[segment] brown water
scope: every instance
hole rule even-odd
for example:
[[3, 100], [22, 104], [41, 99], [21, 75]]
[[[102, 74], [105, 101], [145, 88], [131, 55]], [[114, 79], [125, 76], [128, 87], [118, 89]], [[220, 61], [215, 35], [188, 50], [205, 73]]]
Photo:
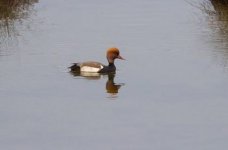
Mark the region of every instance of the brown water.
[[[212, 5], [208, 1], [162, 0], [158, 1], [140, 0], [108, 1], [103, 0], [93, 1], [71, 0], [67, 1], [61, 0], [34, 1], [19, 12], [23, 12], [20, 17], [10, 19], [10, 26], [3, 23], [1, 26], [0, 69], [0, 141], [1, 149], [8, 150], [60, 150], [64, 149], [71, 150], [100, 150], [104, 149], [121, 150], [168, 150], [201, 150], [228, 149], [228, 109], [228, 72], [227, 63], [228, 57], [227, 20], [223, 13], [215, 13], [222, 9], [217, 7], [216, 3]], [[70, 74], [68, 68], [72, 63], [88, 60], [94, 60], [106, 63], [105, 52], [107, 47], [117, 46], [127, 61], [116, 61], [117, 71], [115, 75], [98, 75], [94, 77], [81, 77]], [[202, 3], [207, 5], [202, 7]]]

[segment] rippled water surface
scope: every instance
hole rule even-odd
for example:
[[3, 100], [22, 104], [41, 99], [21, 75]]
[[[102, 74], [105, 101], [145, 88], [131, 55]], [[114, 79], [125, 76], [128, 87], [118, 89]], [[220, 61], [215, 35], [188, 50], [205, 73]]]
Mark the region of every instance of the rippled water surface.
[[[35, 0], [9, 11], [8, 16], [0, 16], [0, 116], [0, 141], [1, 149], [10, 150], [77, 150], [152, 150], [201, 150], [228, 149], [228, 91], [228, 26], [226, 13], [217, 13], [224, 10], [215, 0], [209, 1], [162, 0], [158, 1], [152, 0], [99, 0], [95, 1], [81, 0], [39, 0]], [[106, 49], [113, 46], [118, 47], [126, 61], [116, 60], [117, 71], [115, 75], [77, 76], [68, 72], [68, 67], [74, 62], [89, 60], [99, 61], [103, 63], [107, 62], [105, 57]]]

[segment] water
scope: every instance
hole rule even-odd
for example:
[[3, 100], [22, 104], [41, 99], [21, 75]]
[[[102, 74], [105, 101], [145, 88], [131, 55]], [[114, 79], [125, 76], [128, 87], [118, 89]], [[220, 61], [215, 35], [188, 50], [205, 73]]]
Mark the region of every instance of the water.
[[[140, 0], [109, 1], [99, 0], [95, 2], [90, 1], [60, 0], [36, 1], [23, 11], [28, 13], [20, 18], [12, 18], [12, 22], [7, 33], [4, 25], [1, 29], [0, 71], [0, 141], [1, 149], [11, 150], [20, 149], [26, 150], [75, 149], [79, 150], [102, 149], [135, 150], [168, 149], [178, 150], [227, 149], [228, 129], [227, 93], [228, 87], [228, 76], [227, 65], [228, 43], [225, 25], [226, 22], [214, 13], [207, 13], [200, 5], [206, 1], [163, 0], [157, 1]], [[68, 68], [72, 63], [89, 60], [94, 60], [106, 63], [105, 53], [106, 49], [113, 46], [118, 47], [126, 61], [116, 61], [117, 71], [114, 76], [101, 75], [94, 77], [80, 77], [70, 74]], [[206, 9], [213, 9], [213, 6], [208, 3]]]

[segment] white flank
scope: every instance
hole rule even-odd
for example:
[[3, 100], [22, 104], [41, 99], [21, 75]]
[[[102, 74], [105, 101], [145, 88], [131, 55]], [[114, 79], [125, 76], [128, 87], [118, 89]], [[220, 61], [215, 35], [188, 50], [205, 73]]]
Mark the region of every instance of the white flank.
[[84, 66], [82, 67], [81, 68], [82, 73], [83, 72], [87, 72], [96, 73], [100, 71], [103, 67], [104, 66], [100, 66], [100, 68], [97, 68], [88, 66]]

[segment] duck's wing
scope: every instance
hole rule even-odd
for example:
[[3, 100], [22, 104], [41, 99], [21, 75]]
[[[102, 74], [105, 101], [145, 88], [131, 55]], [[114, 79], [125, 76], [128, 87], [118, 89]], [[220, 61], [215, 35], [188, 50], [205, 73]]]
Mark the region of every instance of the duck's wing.
[[80, 67], [80, 71], [83, 72], [98, 72], [106, 66], [101, 63], [92, 61], [88, 61], [86, 62], [80, 63], [79, 65]]

